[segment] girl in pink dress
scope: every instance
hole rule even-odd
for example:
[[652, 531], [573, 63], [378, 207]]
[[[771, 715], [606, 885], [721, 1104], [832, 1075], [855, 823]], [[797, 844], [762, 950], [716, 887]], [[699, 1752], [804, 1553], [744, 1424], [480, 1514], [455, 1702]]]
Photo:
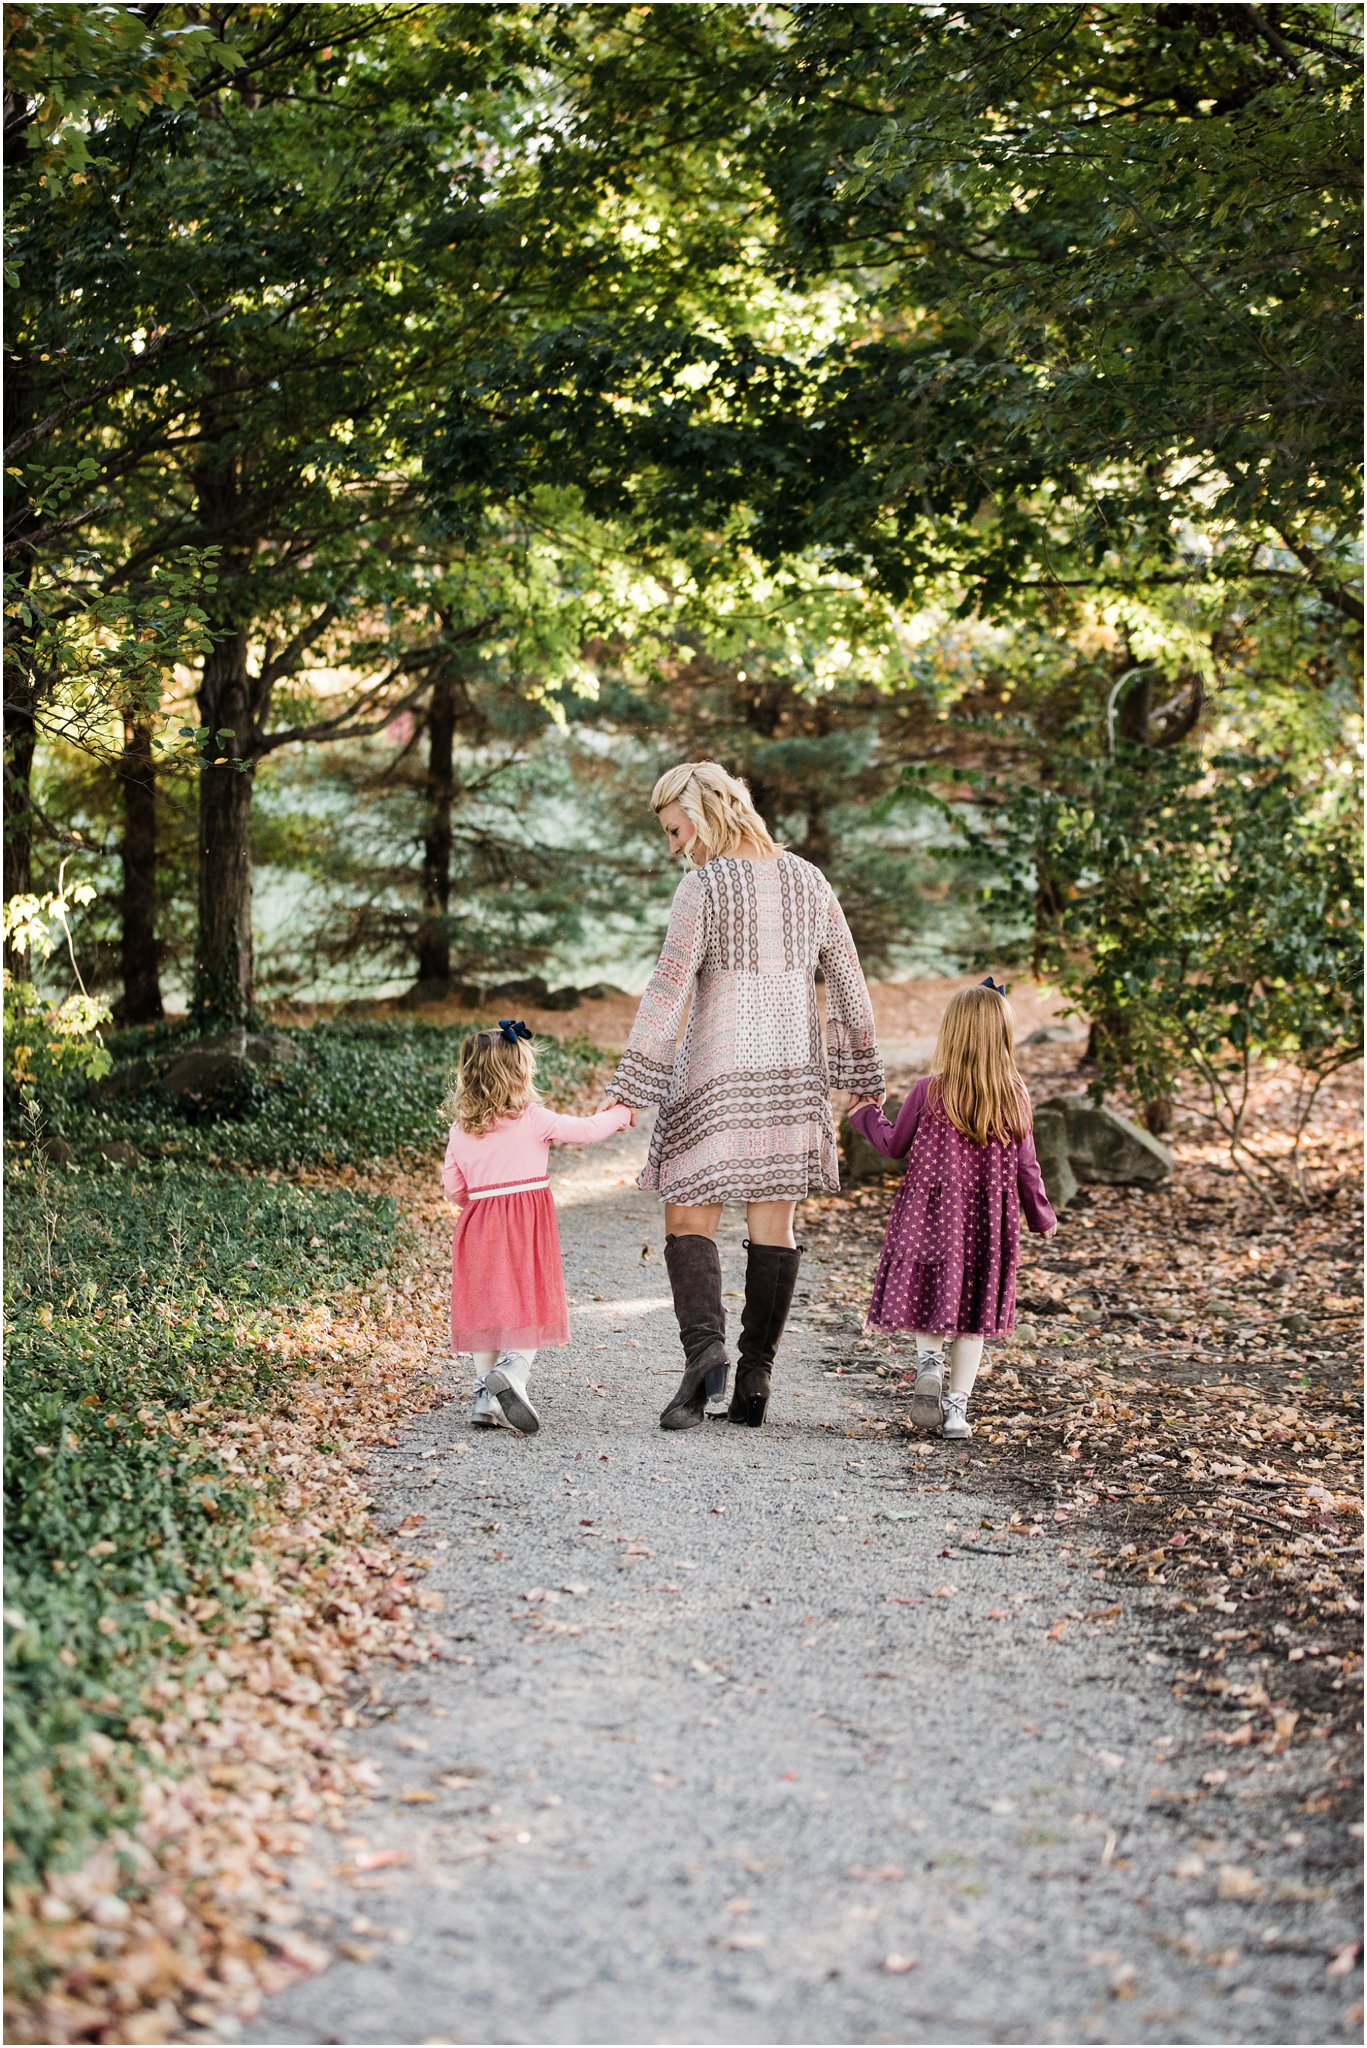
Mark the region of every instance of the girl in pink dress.
[[853, 1110], [848, 1121], [884, 1156], [907, 1158], [906, 1172], [890, 1212], [868, 1317], [869, 1328], [914, 1332], [919, 1357], [911, 1419], [954, 1440], [972, 1436], [966, 1412], [986, 1337], [1013, 1329], [1022, 1207], [1032, 1229], [1048, 1237], [1058, 1227], [1035, 1156], [1028, 1093], [1014, 1063], [1013, 1023], [1004, 988], [988, 979], [952, 998], [942, 1019], [932, 1073], [912, 1087], [893, 1125], [875, 1103]]
[[533, 1036], [521, 1020], [501, 1020], [498, 1029], [475, 1032], [464, 1042], [447, 1111], [453, 1116], [441, 1177], [446, 1196], [461, 1207], [454, 1235], [451, 1310], [451, 1350], [473, 1354], [475, 1373], [471, 1423], [478, 1428], [508, 1424], [525, 1435], [538, 1430], [539, 1419], [528, 1393], [528, 1375], [537, 1349], [568, 1342], [567, 1312], [556, 1214], [548, 1178], [548, 1150], [551, 1143], [597, 1143], [635, 1120], [634, 1112], [621, 1104], [587, 1117], [556, 1114], [535, 1094]]

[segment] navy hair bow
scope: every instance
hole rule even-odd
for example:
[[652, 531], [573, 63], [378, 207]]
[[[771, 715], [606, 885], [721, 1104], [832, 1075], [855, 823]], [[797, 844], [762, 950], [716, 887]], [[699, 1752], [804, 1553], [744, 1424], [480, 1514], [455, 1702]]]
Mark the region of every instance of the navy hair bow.
[[499, 1020], [499, 1029], [502, 1036], [509, 1044], [516, 1045], [519, 1039], [530, 1041], [534, 1035], [522, 1020]]
[[978, 985], [988, 987], [1004, 999], [1007, 993], [1005, 984], [998, 984], [989, 973]]

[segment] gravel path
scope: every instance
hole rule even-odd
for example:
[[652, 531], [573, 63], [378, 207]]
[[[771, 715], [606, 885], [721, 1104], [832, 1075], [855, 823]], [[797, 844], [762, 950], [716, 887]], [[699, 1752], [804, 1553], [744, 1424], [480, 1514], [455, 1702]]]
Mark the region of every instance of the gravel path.
[[[463, 1399], [416, 1418], [402, 1445], [375, 1457], [376, 1494], [389, 1524], [417, 1513], [445, 1602], [443, 1660], [385, 1680], [378, 1715], [356, 1736], [387, 1788], [350, 1835], [319, 1834], [290, 1877], [342, 1951], [331, 1969], [270, 2001], [242, 2038], [263, 2042], [1308, 2042], [1356, 2038], [1354, 1977], [1326, 1975], [1329, 1953], [1359, 1933], [1353, 1904], [1310, 1868], [1293, 1803], [1302, 1762], [1214, 1746], [1201, 1716], [1174, 1703], [1142, 1611], [1063, 1556], [1052, 1536], [1008, 1533], [1009, 1506], [959, 1490], [972, 1476], [972, 1444], [909, 1461], [904, 1444], [852, 1436], [846, 1383], [827, 1375], [839, 1342], [802, 1309], [820, 1300], [821, 1267], [808, 1259], [767, 1427], [661, 1434], [655, 1420], [679, 1374], [657, 1203], [630, 1184], [646, 1139], [642, 1130], [556, 1162], [574, 1342], [538, 1363], [539, 1438], [469, 1432]], [[728, 1289], [741, 1285], [738, 1229], [723, 1249]], [[358, 1874], [354, 1863], [388, 1850], [412, 1859]]]

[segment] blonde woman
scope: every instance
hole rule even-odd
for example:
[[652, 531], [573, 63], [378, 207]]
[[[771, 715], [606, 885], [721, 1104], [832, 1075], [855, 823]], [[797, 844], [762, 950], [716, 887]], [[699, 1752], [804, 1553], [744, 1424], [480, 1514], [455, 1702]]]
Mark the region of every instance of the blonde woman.
[[1007, 1333], [1013, 1328], [1022, 1207], [1032, 1229], [1048, 1237], [1057, 1227], [1034, 1152], [1030, 1099], [1014, 1061], [1013, 1022], [1003, 986], [990, 978], [952, 997], [942, 1020], [931, 1074], [912, 1087], [893, 1125], [875, 1104], [855, 1112], [851, 1120], [884, 1156], [907, 1158], [907, 1170], [891, 1207], [867, 1321], [872, 1328], [914, 1333], [918, 1357], [911, 1418], [953, 1440], [972, 1437], [967, 1408], [987, 1336]]
[[[660, 1193], [665, 1203], [666, 1260], [685, 1359], [683, 1380], [659, 1420], [666, 1430], [688, 1429], [703, 1421], [707, 1397], [724, 1395], [729, 1366], [716, 1235], [725, 1203], [746, 1205], [748, 1261], [731, 1421], [758, 1427], [767, 1411], [774, 1357], [790, 1308], [801, 1256], [793, 1231], [795, 1205], [810, 1193], [836, 1191], [840, 1182], [830, 1088], [876, 1103], [884, 1090], [872, 1010], [849, 927], [821, 871], [775, 844], [745, 785], [714, 761], [683, 763], [659, 778], [650, 798], [671, 852], [690, 864], [675, 894], [664, 944], [609, 1091], [610, 1099], [635, 1107], [660, 1105], [647, 1161], [637, 1184]], [[825, 1047], [815, 983], [818, 966], [826, 979]]]

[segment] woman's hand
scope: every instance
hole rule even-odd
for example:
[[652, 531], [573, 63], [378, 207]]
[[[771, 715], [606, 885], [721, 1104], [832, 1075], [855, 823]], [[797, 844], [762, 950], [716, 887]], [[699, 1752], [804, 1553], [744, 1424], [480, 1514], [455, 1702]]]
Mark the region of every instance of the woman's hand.
[[848, 1098], [846, 1108], [846, 1116], [851, 1115], [857, 1110], [865, 1106], [881, 1107], [882, 1103], [886, 1099], [885, 1095], [871, 1096], [867, 1095], [857, 1096], [851, 1094]]
[[635, 1127], [637, 1120], [637, 1111], [635, 1107], [625, 1103], [619, 1098], [615, 1096], [608, 1096], [602, 1106], [605, 1110], [620, 1106], [628, 1108], [629, 1114], [629, 1127]]

